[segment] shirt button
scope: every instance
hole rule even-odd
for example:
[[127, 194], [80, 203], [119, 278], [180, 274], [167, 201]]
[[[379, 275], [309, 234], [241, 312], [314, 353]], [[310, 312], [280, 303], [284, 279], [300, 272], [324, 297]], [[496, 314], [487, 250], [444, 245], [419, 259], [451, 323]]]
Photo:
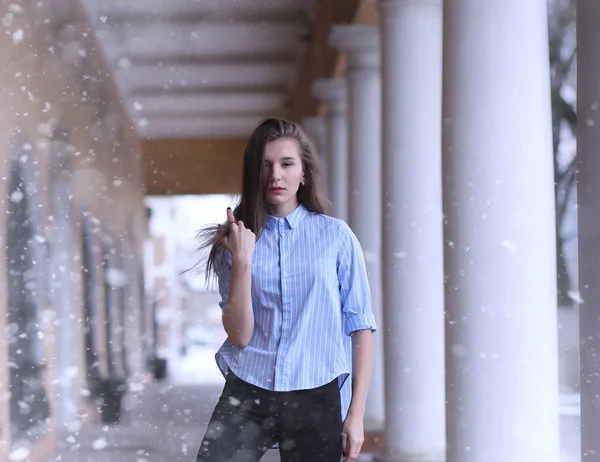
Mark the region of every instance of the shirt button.
[[283, 231], [281, 234], [282, 237], [286, 235], [285, 234]]

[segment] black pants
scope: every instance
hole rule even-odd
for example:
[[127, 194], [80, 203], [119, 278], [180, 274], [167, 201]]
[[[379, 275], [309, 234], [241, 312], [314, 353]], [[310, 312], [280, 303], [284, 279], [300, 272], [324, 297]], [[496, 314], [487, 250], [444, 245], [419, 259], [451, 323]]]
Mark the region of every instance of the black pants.
[[243, 381], [230, 372], [227, 377], [225, 387], [213, 413], [197, 457], [197, 462], [257, 462], [275, 443], [279, 443], [281, 462], [340, 462], [342, 451], [341, 433], [342, 429], [340, 395], [337, 379], [326, 385], [315, 389], [286, 392], [273, 392], [256, 387]]

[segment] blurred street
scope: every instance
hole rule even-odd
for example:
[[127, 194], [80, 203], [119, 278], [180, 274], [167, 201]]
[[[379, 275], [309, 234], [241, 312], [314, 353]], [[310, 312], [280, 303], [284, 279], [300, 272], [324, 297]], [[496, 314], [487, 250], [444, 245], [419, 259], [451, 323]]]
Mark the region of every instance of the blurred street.
[[[151, 382], [138, 392], [126, 397], [124, 421], [118, 426], [86, 426], [82, 432], [62, 441], [59, 449], [45, 462], [193, 462], [212, 411], [220, 393], [223, 382], [213, 360], [213, 351], [209, 348], [198, 348], [192, 350], [179, 367], [174, 378], [164, 383]], [[580, 437], [577, 395], [566, 395], [561, 398], [561, 462], [574, 462], [579, 460]], [[279, 458], [277, 451], [272, 449], [260, 462], [278, 462]]]
[[[214, 350], [207, 348], [190, 349], [189, 354], [179, 366], [172, 379], [163, 383], [149, 382], [138, 392], [132, 393], [125, 399], [124, 408], [125, 413], [121, 423], [117, 426], [90, 425], [85, 427], [81, 432], [61, 442], [57, 450], [46, 462], [193, 462], [209, 419], [222, 388], [223, 381], [219, 372], [214, 363]], [[271, 451], [263, 460], [269, 462], [274, 462], [279, 460], [277, 451]]]

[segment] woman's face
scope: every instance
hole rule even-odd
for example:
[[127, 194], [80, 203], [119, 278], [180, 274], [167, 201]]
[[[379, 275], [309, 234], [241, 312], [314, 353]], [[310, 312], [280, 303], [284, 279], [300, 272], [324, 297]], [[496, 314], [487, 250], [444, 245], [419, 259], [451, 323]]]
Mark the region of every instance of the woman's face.
[[277, 216], [285, 216], [295, 210], [298, 205], [297, 192], [304, 178], [304, 173], [298, 143], [292, 138], [281, 138], [266, 144], [264, 154], [263, 177], [265, 181], [265, 196], [269, 214]]

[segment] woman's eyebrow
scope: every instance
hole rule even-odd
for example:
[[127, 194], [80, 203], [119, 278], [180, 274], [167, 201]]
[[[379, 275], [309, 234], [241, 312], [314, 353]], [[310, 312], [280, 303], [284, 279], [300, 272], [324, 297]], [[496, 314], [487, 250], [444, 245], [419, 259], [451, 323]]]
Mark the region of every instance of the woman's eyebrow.
[[[289, 157], [284, 157], [278, 160], [278, 162], [289, 161], [296, 161], [296, 159], [295, 157], [287, 156]], [[267, 163], [273, 163], [273, 161], [271, 160], [265, 159], [264, 162]]]

